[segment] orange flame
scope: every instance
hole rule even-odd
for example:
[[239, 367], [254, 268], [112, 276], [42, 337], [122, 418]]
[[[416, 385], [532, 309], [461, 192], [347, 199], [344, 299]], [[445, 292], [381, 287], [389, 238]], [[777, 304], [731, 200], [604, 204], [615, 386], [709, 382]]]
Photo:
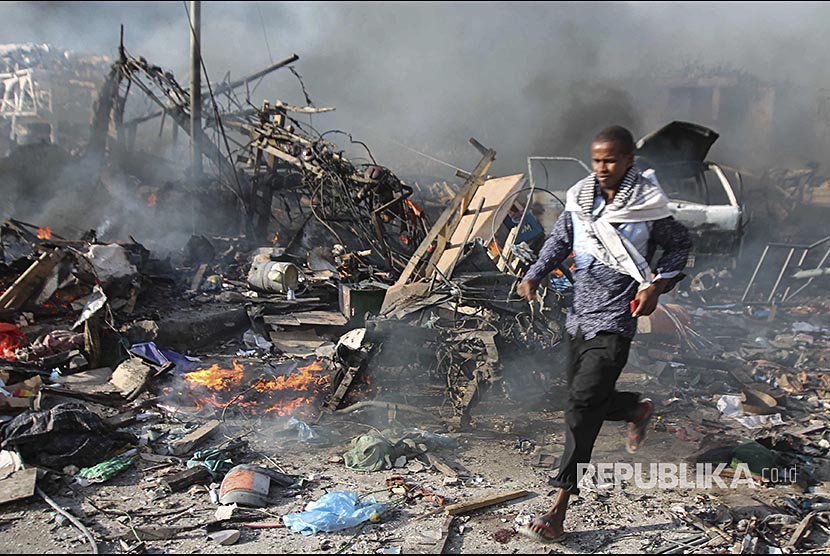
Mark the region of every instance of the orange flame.
[[307, 390], [310, 386], [314, 386], [323, 384], [328, 381], [328, 376], [320, 377], [316, 377], [312, 374], [324, 370], [319, 361], [315, 361], [307, 366], [298, 368], [299, 374], [278, 377], [273, 381], [263, 381], [253, 387], [259, 392], [263, 392], [283, 390]]
[[278, 244], [279, 240], [279, 236], [278, 233], [275, 232], [275, 233], [271, 241], [274, 245]]
[[[280, 393], [293, 399], [283, 401], [271, 400], [248, 400], [233, 398], [233, 406], [255, 414], [258, 410], [265, 413], [276, 413], [280, 416], [289, 416], [295, 414], [302, 408], [309, 408], [314, 400], [318, 388], [328, 383], [329, 375], [318, 375], [325, 370], [320, 361], [315, 361], [308, 365], [297, 369], [298, 373], [279, 377], [270, 381], [261, 381], [253, 385], [252, 389], [260, 393]], [[220, 391], [227, 391], [243, 382], [244, 367], [234, 359], [232, 369], [223, 369], [217, 364], [209, 368], [185, 375], [191, 390], [203, 387]], [[224, 408], [230, 405], [232, 401], [223, 401], [214, 393], [206, 397], [191, 397], [199, 409], [208, 405]]]
[[215, 364], [210, 368], [190, 373], [184, 376], [191, 383], [191, 388], [200, 385], [215, 390], [226, 390], [233, 386], [241, 383], [243, 377], [244, 369], [235, 359], [232, 363], [233, 369], [224, 369]]
[[44, 240], [48, 240], [52, 238], [52, 232], [51, 228], [47, 226], [43, 228], [38, 228], [37, 235], [38, 239]]
[[147, 202], [147, 206], [150, 207], [154, 207], [156, 203], [157, 199], [157, 197], [155, 193], [151, 193], [148, 197]]

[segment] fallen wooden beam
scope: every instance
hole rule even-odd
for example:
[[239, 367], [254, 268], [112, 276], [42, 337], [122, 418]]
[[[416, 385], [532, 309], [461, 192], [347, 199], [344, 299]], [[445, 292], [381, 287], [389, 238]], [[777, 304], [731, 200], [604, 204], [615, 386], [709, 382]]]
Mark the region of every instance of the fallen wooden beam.
[[498, 230], [509, 211], [511, 204], [504, 202], [521, 189], [526, 182], [525, 174], [519, 174], [487, 180], [472, 194], [469, 208], [477, 207], [477, 210], [468, 210], [461, 216], [455, 229], [449, 236], [448, 242], [442, 255], [435, 263], [438, 268], [447, 278], [451, 277], [455, 264], [462, 255], [465, 246], [471, 239], [480, 238], [485, 246], [490, 242], [494, 230]]
[[426, 453], [425, 455], [430, 465], [447, 477], [454, 478], [458, 478], [458, 473], [447, 464], [440, 458], [434, 454], [430, 453]]
[[205, 424], [175, 442], [171, 446], [173, 455], [180, 456], [185, 455], [206, 439], [220, 424], [220, 420], [212, 420]]
[[804, 536], [817, 512], [809, 512], [801, 521], [790, 539], [786, 545], [782, 547], [785, 553], [792, 553], [797, 547], [803, 536]]
[[448, 515], [442, 524], [441, 533], [441, 538], [436, 545], [439, 554], [444, 554], [447, 548], [448, 543], [452, 527], [455, 517], [452, 515]]
[[0, 504], [30, 497], [34, 495], [35, 491], [37, 476], [37, 470], [33, 467], [16, 471], [0, 481]]
[[453, 504], [445, 508], [446, 514], [452, 516], [458, 515], [493, 505], [523, 497], [530, 493], [526, 490], [517, 490], [499, 494], [475, 499], [470, 501]]
[[327, 326], [343, 326], [347, 324], [348, 320], [343, 314], [338, 311], [307, 311], [305, 312], [289, 313], [281, 315], [267, 315], [263, 317], [265, 323], [270, 325], [289, 326], [316, 325]]
[[171, 476], [160, 479], [160, 483], [174, 492], [178, 492], [194, 484], [205, 482], [210, 479], [210, 474], [206, 467], [201, 465], [196, 467], [190, 468]]
[[0, 308], [12, 310], [18, 310], [33, 296], [49, 275], [54, 268], [64, 256], [63, 252], [57, 248], [49, 252], [43, 253], [0, 297]]
[[[495, 159], [496, 152], [491, 149], [486, 152], [469, 177], [452, 203], [439, 218], [411, 257], [395, 285], [399, 288], [410, 280], [423, 260], [427, 259], [435, 263], [442, 254], [448, 238], [454, 231], [458, 225], [460, 218], [465, 212], [475, 192], [483, 182], [483, 178]], [[439, 247], [431, 251], [434, 241], [439, 241]], [[432, 268], [427, 268], [425, 276], [429, 277], [432, 272]]]

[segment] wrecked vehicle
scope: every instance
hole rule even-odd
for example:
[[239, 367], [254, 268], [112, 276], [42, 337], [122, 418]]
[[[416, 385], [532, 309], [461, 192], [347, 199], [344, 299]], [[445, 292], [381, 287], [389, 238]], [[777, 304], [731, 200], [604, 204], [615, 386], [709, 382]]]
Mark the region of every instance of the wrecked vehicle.
[[[675, 121], [638, 140], [636, 144], [637, 163], [640, 167], [654, 169], [658, 180], [670, 200], [670, 207], [675, 217], [689, 228], [694, 240], [694, 253], [696, 258], [729, 257], [733, 263], [740, 255], [745, 229], [745, 212], [742, 202], [743, 183], [739, 172], [707, 160], [706, 156], [719, 135], [715, 131], [694, 123]], [[695, 258], [690, 258], [689, 267], [695, 266]]]

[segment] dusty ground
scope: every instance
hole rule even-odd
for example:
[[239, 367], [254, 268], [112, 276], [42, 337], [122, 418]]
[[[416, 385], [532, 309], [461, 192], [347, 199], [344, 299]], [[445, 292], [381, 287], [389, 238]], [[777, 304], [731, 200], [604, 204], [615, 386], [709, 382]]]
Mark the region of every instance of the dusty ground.
[[[278, 432], [285, 420], [264, 419], [253, 424], [257, 431], [249, 437], [246, 461], [272, 467], [275, 462], [286, 473], [303, 474], [312, 482], [297, 495], [288, 495], [267, 510], [274, 518], [297, 511], [306, 503], [334, 490], [351, 490], [363, 495], [373, 492], [380, 502], [398, 499], [384, 491], [386, 479], [398, 474], [455, 502], [515, 489], [527, 489], [532, 495], [455, 518], [445, 552], [452, 553], [549, 553], [570, 552], [635, 553], [673, 546], [665, 541], [695, 538], [700, 533], [675, 523], [668, 511], [676, 503], [715, 508], [719, 503], [748, 514], [782, 495], [782, 487], [732, 490], [640, 490], [632, 485], [613, 491], [583, 490], [581, 497], [574, 499], [565, 525], [572, 534], [560, 544], [544, 545], [515, 534], [518, 527], [532, 516], [548, 509], [552, 502], [548, 480], [553, 470], [532, 466], [536, 458], [520, 442], [562, 451], [562, 413], [555, 399], [534, 399], [521, 405], [493, 395], [479, 407], [472, 431], [449, 434], [460, 442], [459, 448], [438, 453], [461, 473], [462, 483], [457, 486], [444, 485], [444, 475], [411, 460], [405, 469], [360, 474], [328, 459], [345, 453], [351, 438], [383, 423], [385, 412], [324, 417], [315, 428], [332, 439], [325, 447], [302, 444], [289, 434]], [[142, 463], [104, 484], [81, 489], [64, 479], [39, 483], [52, 498], [83, 521], [99, 541], [101, 552], [123, 552], [115, 537], [130, 530], [124, 525], [131, 519], [135, 526], [194, 526], [170, 540], [144, 541], [147, 553], [355, 553], [438, 552], [435, 541], [440, 535], [444, 514], [427, 515], [435, 506], [423, 501], [409, 506], [393, 506], [383, 517], [383, 522], [341, 532], [303, 536], [285, 529], [248, 529], [240, 526], [241, 538], [235, 545], [223, 547], [210, 540], [199, 527], [212, 520], [217, 506], [211, 503], [205, 487], [193, 487], [188, 491], [156, 499], [154, 479], [160, 471], [146, 469], [153, 464]], [[89, 553], [91, 548], [75, 527], [56, 523], [55, 512], [38, 497], [0, 508], [0, 542], [7, 553]], [[605, 423], [594, 454], [594, 462], [679, 461], [694, 450], [695, 444], [653, 430], [643, 451], [635, 457], [624, 452], [624, 424]], [[227, 421], [220, 433], [233, 436], [253, 423]], [[406, 425], [441, 432], [432, 421], [408, 421]], [[642, 374], [624, 374], [622, 381], [642, 381]], [[250, 521], [264, 521], [253, 513]], [[548, 408], [528, 411], [534, 405]], [[92, 504], [111, 513], [97, 511]]]
[[[564, 444], [563, 424], [564, 390], [561, 377], [552, 374], [545, 388], [524, 377], [504, 377], [509, 398], [496, 387], [474, 411], [472, 428], [452, 433], [438, 420], [399, 410], [391, 422], [386, 410], [364, 410], [343, 415], [323, 413], [319, 421], [307, 420], [325, 441], [312, 444], [300, 442], [295, 431], [285, 431], [286, 418], [271, 417], [244, 418], [229, 412], [205, 448], [244, 434], [249, 444], [240, 450], [233, 463], [250, 463], [306, 477], [308, 485], [298, 492], [281, 491], [278, 503], [265, 509], [268, 514], [239, 512], [242, 521], [225, 525], [242, 531], [238, 543], [222, 547], [208, 537], [203, 527], [213, 520], [217, 508], [204, 485], [166, 496], [157, 490], [157, 480], [174, 469], [143, 461], [103, 484], [80, 488], [67, 477], [46, 476], [38, 486], [92, 530], [102, 553], [123, 553], [120, 536], [137, 545], [128, 527], [184, 527], [169, 540], [144, 539], [144, 551], [153, 553], [437, 553], [444, 516], [430, 501], [401, 506], [399, 496], [388, 493], [385, 481], [397, 474], [446, 498], [448, 504], [517, 489], [530, 490], [529, 496], [456, 517], [450, 530], [446, 553], [558, 553], [562, 552], [655, 553], [701, 539], [701, 532], [675, 519], [670, 510], [679, 505], [713, 518], [728, 509], [732, 523], [721, 525], [734, 539], [702, 550], [726, 552], [745, 537], [734, 526], [741, 518], [782, 512], [782, 499], [801, 501], [811, 496], [791, 485], [698, 489], [642, 490], [629, 481], [622, 489], [585, 489], [573, 500], [565, 523], [570, 535], [561, 544], [545, 545], [521, 537], [516, 531], [532, 517], [549, 509], [554, 499], [548, 481], [555, 469], [536, 466], [539, 449], [560, 455]], [[720, 416], [714, 401], [727, 385], [709, 384], [710, 390], [677, 388], [658, 381], [631, 359], [618, 388], [646, 392], [656, 401], [657, 413], [645, 447], [636, 457], [624, 452], [625, 424], [605, 423], [593, 454], [593, 462], [685, 463], [699, 447], [700, 438], [686, 439], [671, 426], [694, 432], [694, 425], [719, 432], [713, 436], [752, 439], [755, 434]], [[459, 485], [445, 485], [445, 475], [413, 459], [405, 468], [359, 474], [332, 460], [346, 453], [353, 438], [375, 429], [393, 426], [444, 433], [458, 441], [459, 447], [435, 452], [460, 473]], [[6, 553], [90, 553], [90, 545], [74, 526], [57, 522], [55, 511], [38, 496], [0, 506], [0, 547]], [[249, 529], [241, 522], [277, 522], [280, 516], [296, 512], [329, 491], [352, 490], [362, 496], [373, 494], [379, 502], [391, 503], [381, 523], [306, 537], [286, 529]], [[414, 382], [384, 394], [443, 418], [451, 413], [441, 385]], [[784, 417], [789, 432], [817, 423], [830, 424], [826, 410], [794, 402]], [[773, 323], [741, 321], [748, 341], [789, 330], [790, 322], [806, 317], [778, 318]], [[828, 544], [828, 537], [817, 527], [800, 545], [801, 551], [815, 551]], [[130, 430], [141, 435], [154, 422], [160, 431], [178, 427], [171, 417], [134, 425]], [[730, 323], [719, 328], [702, 320], [695, 325], [703, 333], [735, 335]], [[223, 415], [208, 410], [182, 418], [193, 424]], [[794, 519], [776, 540], [780, 547], [791, 535], [803, 513]], [[235, 353], [239, 340], [215, 346], [217, 353]], [[828, 325], [824, 311], [811, 320], [824, 327]], [[830, 501], [830, 482], [816, 487]], [[217, 356], [226, 368], [235, 357]], [[161, 454], [162, 440], [154, 448]]]

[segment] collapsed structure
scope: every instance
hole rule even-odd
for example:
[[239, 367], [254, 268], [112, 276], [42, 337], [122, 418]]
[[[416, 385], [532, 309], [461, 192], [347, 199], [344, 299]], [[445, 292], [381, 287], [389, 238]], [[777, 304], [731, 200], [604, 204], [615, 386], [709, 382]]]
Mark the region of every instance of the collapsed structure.
[[[2, 448], [54, 473], [102, 483], [138, 462], [172, 463], [159, 458], [189, 456], [194, 465], [173, 459], [177, 473], [158, 476], [158, 496], [184, 496], [189, 485], [223, 481], [215, 502], [262, 507], [276, 500], [271, 489], [303, 486], [298, 477], [245, 463], [230, 470], [230, 459], [252, 461], [243, 441], [271, 417], [284, 417], [293, 434], [311, 443], [324, 423], [354, 412], [380, 408], [394, 424], [403, 412], [434, 419], [436, 396], [443, 430], [464, 431], [492, 416], [479, 410], [484, 392], [496, 390], [526, 410], [541, 397], [553, 407], [564, 379], [557, 372], [570, 289], [569, 268], [559, 269], [534, 305], [516, 296], [515, 286], [546, 233], [535, 196], [543, 189], [528, 175], [490, 176], [496, 151], [470, 139], [481, 156], [443, 212], [432, 222], [408, 185], [376, 161], [363, 143], [371, 163], [354, 163], [327, 135], [309, 132], [297, 116], [334, 110], [267, 101], [256, 107], [235, 97], [236, 88], [299, 59], [294, 55], [244, 79], [209, 86], [204, 109], [209, 116], [200, 146], [213, 171], [206, 177], [155, 183], [136, 147], [141, 126], [158, 118], [189, 134], [190, 94], [169, 71], [128, 53], [122, 45], [97, 98], [88, 144], [78, 158], [107, 191], [130, 187], [142, 206], [175, 205], [190, 195], [224, 211], [210, 232], [193, 233], [179, 256], [162, 259], [131, 237], [129, 242], [101, 242], [95, 229], [67, 240], [43, 222], [36, 225], [9, 218], [2, 227], [0, 369], [8, 395], [0, 396], [0, 408], [7, 416]], [[827, 480], [827, 424], [828, 394], [826, 363], [827, 329], [820, 322], [826, 301], [787, 305], [800, 290], [778, 291], [783, 278], [812, 280], [825, 273], [826, 253], [812, 269], [801, 256], [798, 271], [817, 271], [800, 277], [782, 271], [760, 313], [753, 304], [747, 314], [727, 285], [732, 270], [708, 269], [698, 273], [682, 296], [642, 321], [631, 365], [661, 393], [665, 417], [655, 431], [683, 442], [699, 442], [699, 462], [745, 462], [760, 474], [757, 453], [774, 468], [797, 466], [805, 490]], [[741, 243], [743, 208], [729, 182], [707, 183], [704, 172], [724, 173], [704, 160], [713, 136], [693, 124], [674, 122], [668, 130], [691, 129], [709, 141], [698, 158], [684, 157], [682, 170], [662, 159], [680, 194], [689, 179], [703, 191], [701, 237], [714, 231], [711, 246], [723, 248], [723, 237]], [[419, 459], [447, 477], [445, 487], [463, 489], [458, 472], [434, 453], [453, 444], [446, 437], [419, 431], [359, 435], [341, 461], [351, 469], [378, 471]], [[799, 545], [805, 532], [786, 520], [721, 530], [704, 541], [710, 547]], [[455, 515], [526, 495], [521, 489], [467, 504], [445, 506], [445, 498], [396, 476], [386, 483], [391, 492], [403, 492], [409, 502], [428, 500], [447, 511], [446, 529], [433, 548], [444, 550]], [[128, 118], [128, 99], [138, 91], [159, 108], [150, 114]], [[524, 437], [517, 448], [544, 469], [554, 457]], [[711, 533], [708, 513], [675, 510], [676, 519]], [[238, 432], [205, 453], [195, 450], [221, 426]], [[124, 551], [144, 549], [153, 536], [145, 530], [121, 546]], [[727, 201], [711, 211], [708, 188], [723, 187]], [[149, 412], [167, 428], [163, 433], [145, 427], [141, 418]], [[751, 338], [761, 318], [769, 324], [760, 342]], [[796, 431], [776, 434], [783, 413]], [[33, 493], [35, 478], [27, 476], [23, 499]], [[758, 292], [753, 276], [741, 301]], [[140, 453], [120, 450], [127, 442], [143, 447]], [[741, 426], [754, 431], [750, 442]]]

